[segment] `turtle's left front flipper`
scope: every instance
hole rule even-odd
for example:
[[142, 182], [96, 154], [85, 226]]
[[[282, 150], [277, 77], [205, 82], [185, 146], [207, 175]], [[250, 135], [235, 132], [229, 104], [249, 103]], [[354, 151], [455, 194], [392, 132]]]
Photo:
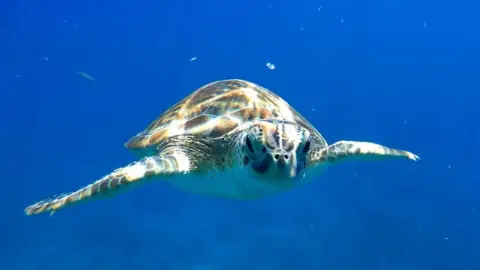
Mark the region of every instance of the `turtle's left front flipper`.
[[376, 159], [399, 158], [404, 158], [412, 160], [420, 160], [419, 156], [407, 151], [390, 148], [382, 145], [368, 142], [346, 141], [340, 141], [322, 149], [314, 155], [313, 160], [314, 163], [323, 162], [328, 162], [333, 163], [339, 161], [350, 159]]
[[168, 176], [177, 173], [186, 173], [188, 169], [178, 165], [185, 160], [178, 160], [181, 155], [176, 156], [154, 156], [144, 158], [125, 167], [116, 170], [97, 181], [85, 187], [73, 192], [59, 195], [49, 199], [43, 200], [29, 206], [25, 210], [25, 214], [30, 215], [38, 214], [49, 211], [53, 214], [56, 211], [67, 206], [75, 204], [79, 202], [112, 194], [125, 189], [137, 183], [144, 183], [148, 179], [157, 176]]

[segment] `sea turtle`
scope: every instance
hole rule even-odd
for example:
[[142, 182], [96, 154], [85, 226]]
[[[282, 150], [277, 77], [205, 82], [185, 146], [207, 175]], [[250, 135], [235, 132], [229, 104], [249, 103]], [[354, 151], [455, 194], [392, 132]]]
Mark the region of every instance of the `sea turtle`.
[[136, 184], [145, 183], [149, 179], [161, 180], [185, 191], [200, 194], [240, 200], [250, 200], [281, 192], [306, 183], [319, 176], [328, 165], [351, 158], [383, 158], [398, 157], [418, 161], [418, 156], [407, 151], [394, 149], [370, 142], [340, 141], [328, 146], [322, 135], [301, 115], [280, 97], [264, 87], [248, 81], [236, 79], [214, 81], [198, 89], [166, 111], [145, 129], [126, 142], [124, 147], [134, 150], [142, 159], [114, 171], [93, 183], [76, 191], [58, 196], [32, 204], [25, 209], [27, 216], [49, 211], [54, 212], [68, 205], [127, 189]]

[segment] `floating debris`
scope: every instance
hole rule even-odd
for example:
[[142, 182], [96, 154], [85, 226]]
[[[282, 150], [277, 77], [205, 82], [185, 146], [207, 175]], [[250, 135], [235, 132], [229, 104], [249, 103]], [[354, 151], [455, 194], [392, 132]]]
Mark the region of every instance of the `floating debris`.
[[85, 79], [86, 79], [93, 82], [97, 80], [92, 76], [86, 73], [87, 72], [79, 71], [81, 72], [77, 72], [77, 76], [78, 75], [82, 77]]
[[197, 60], [197, 57], [192, 57], [190, 60], [190, 62]]
[[275, 69], [275, 65], [269, 62], [267, 64], [266, 62], [266, 66], [271, 70], [274, 70]]

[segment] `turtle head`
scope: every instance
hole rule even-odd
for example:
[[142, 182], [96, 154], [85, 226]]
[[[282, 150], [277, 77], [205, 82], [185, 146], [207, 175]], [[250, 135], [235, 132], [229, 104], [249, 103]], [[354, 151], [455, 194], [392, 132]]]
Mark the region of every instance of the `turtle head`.
[[244, 166], [248, 166], [252, 173], [260, 179], [269, 181], [286, 180], [292, 179], [302, 175], [306, 165], [307, 155], [311, 145], [310, 136], [310, 132], [302, 126], [295, 123], [279, 121], [261, 121], [250, 126], [242, 137], [243, 141], [241, 145], [242, 161]]

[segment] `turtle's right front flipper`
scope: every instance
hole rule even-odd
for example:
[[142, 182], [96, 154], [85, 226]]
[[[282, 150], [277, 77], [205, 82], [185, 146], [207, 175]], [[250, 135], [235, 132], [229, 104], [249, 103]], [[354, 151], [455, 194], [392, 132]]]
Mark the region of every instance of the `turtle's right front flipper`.
[[25, 214], [30, 215], [39, 214], [44, 212], [51, 211], [51, 214], [60, 209], [66, 206], [72, 205], [78, 202], [85, 201], [94, 198], [98, 198], [108, 194], [112, 194], [117, 191], [125, 189], [137, 183], [143, 183], [148, 179], [157, 176], [166, 176], [178, 173], [186, 173], [190, 170], [187, 156], [178, 153], [174, 156], [165, 156], [161, 157], [157, 156], [147, 157], [139, 161], [122, 168], [116, 170], [97, 181], [85, 187], [73, 192], [59, 195], [49, 199], [43, 200], [29, 206], [25, 210]]

